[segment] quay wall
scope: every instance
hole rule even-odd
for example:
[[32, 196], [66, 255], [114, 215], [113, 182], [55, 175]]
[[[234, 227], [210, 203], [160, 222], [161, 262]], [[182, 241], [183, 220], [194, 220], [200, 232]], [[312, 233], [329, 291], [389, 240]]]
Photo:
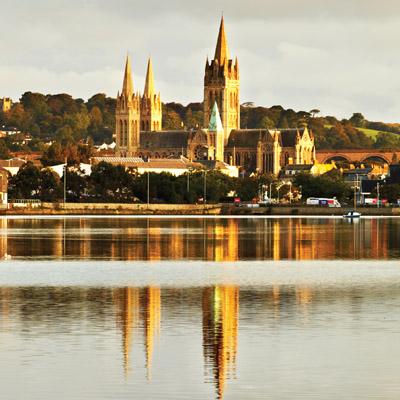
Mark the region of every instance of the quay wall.
[[11, 206], [6, 210], [2, 210], [2, 214], [13, 215], [103, 215], [170, 215], [190, 215], [217, 214], [221, 214], [221, 206], [217, 204], [196, 205], [194, 204], [136, 204], [110, 203], [42, 203], [39, 205], [30, 205], [25, 207], [20, 205], [16, 206]]
[[[239, 207], [231, 205], [215, 204], [198, 205], [194, 204], [134, 204], [112, 203], [39, 203], [41, 204], [14, 205], [10, 204], [8, 208], [0, 207], [0, 214], [5, 215], [259, 215], [282, 216], [340, 216], [352, 209], [350, 207], [334, 208], [311, 206], [297, 205], [287, 206], [272, 206], [251, 208], [245, 207]], [[361, 212], [363, 216], [400, 216], [400, 207], [385, 207], [381, 208], [369, 207], [361, 207], [357, 209]]]
[[[346, 207], [334, 208], [314, 206], [271, 206], [269, 207], [250, 208], [240, 207], [236, 207], [222, 208], [222, 213], [236, 215], [260, 215], [283, 216], [297, 215], [312, 216], [341, 216], [354, 208]], [[400, 216], [400, 207], [385, 207], [381, 208], [371, 207], [358, 207], [357, 209], [363, 216]]]

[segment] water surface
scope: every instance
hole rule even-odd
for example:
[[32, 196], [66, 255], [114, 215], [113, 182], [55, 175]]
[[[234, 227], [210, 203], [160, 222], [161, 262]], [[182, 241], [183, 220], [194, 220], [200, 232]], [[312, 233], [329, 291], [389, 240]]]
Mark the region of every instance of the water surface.
[[398, 399], [400, 395], [398, 373], [400, 366], [400, 276], [398, 231], [400, 218], [364, 219], [355, 224], [336, 218], [95, 218], [76, 218], [0, 219], [0, 349], [2, 399], [199, 399]]

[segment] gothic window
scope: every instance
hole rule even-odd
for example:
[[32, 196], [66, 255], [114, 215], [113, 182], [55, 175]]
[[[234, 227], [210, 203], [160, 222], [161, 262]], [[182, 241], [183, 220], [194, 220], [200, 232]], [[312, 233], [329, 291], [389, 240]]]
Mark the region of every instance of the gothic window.
[[124, 133], [123, 138], [124, 138], [123, 140], [124, 146], [127, 146], [127, 142], [128, 130], [128, 124], [126, 120], [124, 122]]

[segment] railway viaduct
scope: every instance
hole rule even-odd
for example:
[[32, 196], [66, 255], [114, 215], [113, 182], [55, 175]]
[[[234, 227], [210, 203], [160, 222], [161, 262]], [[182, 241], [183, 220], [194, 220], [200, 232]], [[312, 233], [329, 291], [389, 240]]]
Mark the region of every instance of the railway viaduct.
[[372, 162], [388, 164], [394, 164], [400, 162], [400, 151], [389, 150], [367, 149], [348, 149], [332, 150], [326, 149], [328, 150], [316, 150], [316, 157], [319, 163], [328, 163], [332, 161], [339, 161], [351, 163], [359, 163]]

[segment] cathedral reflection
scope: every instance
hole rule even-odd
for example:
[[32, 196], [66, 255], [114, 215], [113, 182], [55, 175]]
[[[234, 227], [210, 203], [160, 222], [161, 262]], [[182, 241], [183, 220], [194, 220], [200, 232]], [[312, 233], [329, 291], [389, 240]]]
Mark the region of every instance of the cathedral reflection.
[[[144, 348], [146, 364], [147, 378], [151, 380], [151, 370], [154, 347], [154, 343], [159, 336], [160, 332], [161, 306], [161, 292], [159, 287], [148, 287], [144, 289], [134, 288], [114, 289], [114, 302], [116, 307], [117, 325], [121, 332], [122, 338], [123, 366], [127, 377], [131, 367], [131, 359], [132, 347], [135, 342], [135, 335], [137, 335], [137, 342], [140, 342], [144, 337]], [[143, 335], [138, 334], [141, 327], [143, 330]]]
[[216, 390], [218, 399], [222, 399], [224, 395], [226, 380], [234, 377], [237, 351], [238, 325], [239, 301], [239, 291], [238, 287], [232, 286], [218, 286], [210, 288], [203, 289], [203, 348], [206, 372], [212, 379], [216, 386]]
[[5, 259], [16, 257], [49, 257], [57, 259], [78, 259], [146, 260], [150, 261], [171, 260], [199, 260], [218, 261], [259, 260], [279, 260], [355, 259], [365, 258], [386, 259], [397, 255], [397, 244], [400, 236], [398, 227], [399, 221], [392, 219], [367, 218], [352, 224], [340, 219], [300, 218], [237, 218], [139, 219], [116, 218], [112, 219], [96, 219], [83, 217], [68, 219], [12, 219], [0, 218], [0, 258]]

